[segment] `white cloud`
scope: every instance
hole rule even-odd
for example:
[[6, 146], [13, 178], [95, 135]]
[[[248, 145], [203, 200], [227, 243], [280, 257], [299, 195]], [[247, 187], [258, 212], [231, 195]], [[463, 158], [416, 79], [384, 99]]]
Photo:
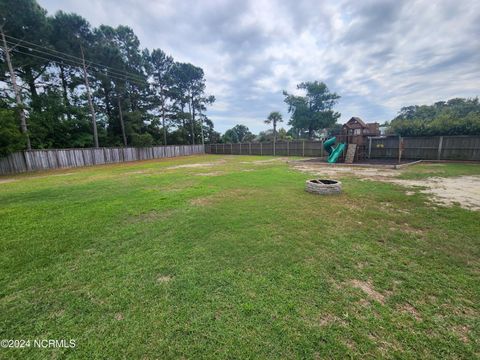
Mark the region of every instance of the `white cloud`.
[[75, 12], [85, 17], [95, 26], [103, 23], [114, 26], [122, 23], [132, 27], [145, 47], [163, 49], [180, 61], [188, 61], [205, 69], [208, 91], [216, 96], [217, 102], [207, 114], [215, 121], [216, 128], [222, 131], [238, 123], [243, 123], [256, 132], [266, 128], [262, 121], [271, 110], [281, 110], [287, 118], [281, 90], [294, 91], [297, 83], [310, 80], [321, 80], [342, 96], [339, 106], [343, 121], [354, 115], [369, 121], [383, 121], [391, 119], [401, 106], [445, 100], [452, 97], [480, 95], [480, 4], [477, 0], [439, 1], [417, 0], [399, 1], [311, 0], [285, 1], [277, 0], [225, 1], [147, 0], [140, 4], [133, 0], [39, 0], [50, 13], [60, 10]]

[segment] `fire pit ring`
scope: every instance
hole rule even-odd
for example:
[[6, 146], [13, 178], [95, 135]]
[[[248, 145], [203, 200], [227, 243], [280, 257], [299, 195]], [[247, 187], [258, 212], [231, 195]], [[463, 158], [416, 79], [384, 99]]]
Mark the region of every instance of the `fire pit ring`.
[[335, 180], [323, 179], [314, 179], [310, 180], [306, 181], [305, 191], [316, 194], [323, 195], [336, 194], [341, 193], [341, 182]]

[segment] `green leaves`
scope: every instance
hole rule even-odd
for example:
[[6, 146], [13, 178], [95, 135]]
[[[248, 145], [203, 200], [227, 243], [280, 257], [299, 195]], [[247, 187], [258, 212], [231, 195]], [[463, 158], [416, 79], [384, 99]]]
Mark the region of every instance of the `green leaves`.
[[389, 131], [404, 136], [422, 136], [445, 135], [476, 135], [480, 134], [480, 104], [478, 98], [466, 99], [457, 98], [452, 100], [438, 102], [432, 105], [413, 106], [403, 107], [396, 118], [392, 120], [389, 127]]
[[313, 138], [315, 132], [333, 126], [341, 114], [332, 110], [340, 97], [338, 94], [330, 92], [326, 84], [322, 82], [315, 81], [313, 82], [304, 82], [297, 85], [297, 88], [305, 91], [305, 96], [299, 96], [291, 94], [285, 91], [283, 93], [285, 97], [284, 101], [288, 106], [288, 110], [291, 115], [289, 123], [292, 127], [298, 131], [303, 131], [308, 132], [309, 138]]

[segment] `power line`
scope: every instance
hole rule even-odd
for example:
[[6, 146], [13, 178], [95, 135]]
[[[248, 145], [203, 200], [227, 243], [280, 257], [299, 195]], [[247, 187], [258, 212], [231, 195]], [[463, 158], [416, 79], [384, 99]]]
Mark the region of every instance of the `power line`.
[[[9, 38], [44, 50], [44, 51], [32, 48], [31, 47], [9, 41], [10, 45], [20, 46], [26, 49], [30, 49], [35, 51], [59, 58], [63, 60], [72, 62], [76, 63], [80, 63], [84, 60], [81, 58], [67, 53], [52, 49], [46, 47], [29, 41], [24, 40], [5, 34], [5, 36]], [[141, 77], [137, 74], [130, 73], [124, 70], [120, 70], [110, 66], [98, 63], [88, 60], [85, 61], [89, 66], [94, 65], [97, 67], [108, 69], [117, 75], [131, 77], [141, 81]], [[61, 55], [52, 54], [57, 53]], [[68, 57], [73, 59], [67, 59]]]
[[[143, 86], [148, 84], [148, 81], [142, 82], [135, 80], [127, 79], [119, 77], [109, 74], [105, 74], [98, 70], [91, 70], [94, 72], [101, 75], [106, 76], [106, 77], [123, 81], [127, 81]], [[37, 55], [19, 50], [17, 49], [13, 49], [14, 52], [29, 56], [40, 59], [48, 61], [53, 62], [59, 65], [62, 65], [59, 61], [55, 60], [42, 56]], [[81, 67], [80, 63], [73, 66]]]
[[[49, 56], [53, 56], [56, 58], [60, 59], [62, 64], [65, 65], [76, 66], [81, 67], [84, 65], [74, 60], [68, 59], [57, 55], [53, 55], [47, 52], [36, 49], [32, 49], [22, 45], [20, 46], [28, 50], [32, 50], [41, 54]], [[121, 80], [130, 81], [147, 81], [140, 78], [135, 77], [132, 75], [127, 75], [114, 72], [110, 71], [111, 75], [118, 76]], [[58, 64], [60, 63], [54, 59], [41, 57], [32, 53], [23, 51], [18, 49], [12, 48], [11, 51], [15, 51], [23, 54], [41, 58], [45, 60], [54, 62]], [[100, 72], [104, 69], [100, 69], [96, 66], [90, 68], [97, 69], [97, 72]], [[9, 41], [6, 42], [11, 45], [13, 44]]]
[[[63, 52], [57, 50], [51, 49], [41, 45], [28, 41], [24, 40], [5, 34], [6, 37], [40, 48], [47, 50], [47, 51], [57, 53], [67, 57], [70, 57], [78, 61], [82, 62], [84, 60], [82, 58]], [[96, 65], [105, 68], [107, 68], [114, 72], [118, 73], [118, 75], [134, 76], [138, 77], [139, 75], [131, 73], [128, 72], [124, 70], [120, 70], [107, 65], [102, 64], [93, 62], [89, 60], [86, 60], [86, 63]], [[21, 46], [25, 48], [30, 48], [22, 45]], [[55, 56], [57, 55], [50, 54], [49, 55]], [[18, 45], [20, 44], [16, 44], [14, 45]], [[31, 49], [34, 50], [36, 49]]]

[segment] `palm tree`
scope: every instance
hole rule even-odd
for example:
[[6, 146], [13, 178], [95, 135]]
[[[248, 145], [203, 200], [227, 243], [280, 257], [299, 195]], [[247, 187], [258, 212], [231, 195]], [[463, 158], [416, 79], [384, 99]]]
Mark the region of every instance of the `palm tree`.
[[263, 121], [267, 124], [273, 123], [273, 154], [275, 157], [275, 153], [276, 135], [277, 135], [276, 132], [277, 123], [282, 122], [283, 122], [282, 116], [279, 111], [274, 111], [270, 113], [267, 119], [268, 120]]

